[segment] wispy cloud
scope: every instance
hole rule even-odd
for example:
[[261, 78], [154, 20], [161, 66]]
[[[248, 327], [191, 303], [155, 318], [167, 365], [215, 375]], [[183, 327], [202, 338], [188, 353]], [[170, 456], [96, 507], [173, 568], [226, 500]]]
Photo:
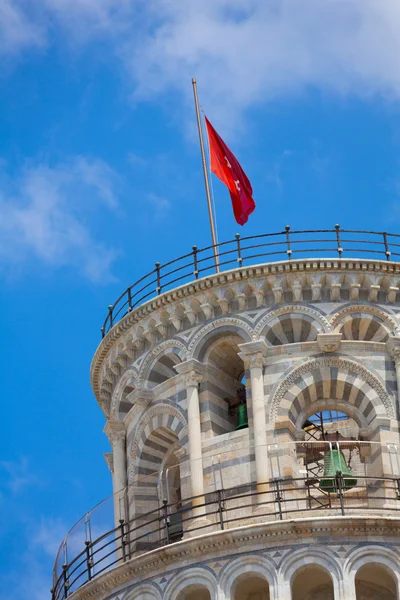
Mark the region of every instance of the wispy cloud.
[[284, 168], [287, 161], [294, 153], [293, 151], [286, 149], [272, 162], [272, 164], [269, 169], [266, 173], [266, 179], [272, 183], [281, 191], [283, 187], [284, 183]]
[[398, 99], [400, 95], [400, 67], [395, 58], [400, 53], [400, 6], [397, 0], [356, 0], [352, 2], [341, 0], [280, 0], [250, 0], [245, 3], [241, 0], [184, 0], [154, 0], [144, 3], [133, 0], [103, 0], [44, 0], [36, 11], [29, 10], [27, 0], [5, 0], [2, 11], [3, 52], [15, 52], [54, 39], [69, 44], [106, 40], [117, 60], [122, 61], [130, 78], [135, 100], [146, 100], [177, 90], [185, 102], [191, 101], [190, 77], [198, 77], [204, 105], [212, 110], [214, 122], [232, 123], [232, 130], [238, 126], [237, 117], [252, 106], [274, 99], [301, 93], [305, 90], [315, 88], [336, 94], [368, 97], [378, 94], [386, 98]]
[[152, 193], [147, 194], [147, 199], [152, 209], [153, 216], [158, 219], [165, 217], [171, 206], [171, 204], [169, 200], [163, 197]]
[[1, 484], [1, 488], [9, 494], [16, 495], [20, 493], [28, 488], [39, 485], [43, 485], [43, 481], [33, 472], [28, 460], [26, 457], [21, 457], [20, 459], [11, 461], [0, 461], [0, 474], [2, 471], [2, 475], [0, 478]]
[[97, 239], [90, 229], [90, 216], [96, 209], [115, 210], [118, 204], [116, 194], [117, 176], [111, 168], [101, 160], [76, 157], [66, 162], [53, 167], [43, 163], [32, 165], [22, 169], [11, 177], [4, 168], [0, 174], [1, 180], [0, 203], [0, 232], [3, 241], [0, 250], [0, 267], [7, 272], [16, 268], [32, 267], [32, 260], [54, 268], [70, 267], [78, 271], [92, 282], [99, 283], [106, 283], [113, 279], [110, 266], [118, 253]]

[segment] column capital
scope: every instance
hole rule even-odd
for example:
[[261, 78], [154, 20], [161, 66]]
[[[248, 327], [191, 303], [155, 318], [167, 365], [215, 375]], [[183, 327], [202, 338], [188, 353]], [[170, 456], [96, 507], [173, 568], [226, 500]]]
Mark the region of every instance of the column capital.
[[126, 431], [124, 423], [120, 421], [112, 420], [108, 420], [103, 431], [107, 436], [112, 446], [113, 444], [119, 442], [125, 442], [126, 436]]
[[319, 333], [317, 336], [317, 343], [321, 351], [325, 353], [330, 353], [335, 352], [339, 350], [342, 338], [342, 333], [335, 333], [329, 332], [327, 333]]
[[131, 402], [135, 406], [139, 406], [145, 408], [151, 403], [154, 398], [153, 390], [148, 389], [144, 388], [136, 388], [126, 397], [127, 401]]
[[254, 367], [262, 368], [266, 363], [266, 359], [268, 346], [266, 344], [264, 340], [258, 340], [238, 345], [241, 351], [239, 354], [240, 358], [243, 360], [246, 369], [250, 369]]
[[174, 369], [179, 373], [177, 374], [182, 375], [186, 386], [197, 386], [202, 380], [204, 375], [205, 369], [204, 365], [195, 359], [190, 359], [186, 361], [175, 366]]
[[400, 337], [398, 336], [394, 336], [396, 337], [391, 337], [387, 340], [386, 345], [386, 349], [388, 353], [389, 353], [396, 364], [396, 365], [400, 363]]

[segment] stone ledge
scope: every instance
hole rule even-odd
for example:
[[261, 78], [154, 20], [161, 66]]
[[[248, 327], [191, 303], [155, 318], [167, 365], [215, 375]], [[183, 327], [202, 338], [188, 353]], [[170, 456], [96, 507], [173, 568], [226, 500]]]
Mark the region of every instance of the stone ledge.
[[398, 536], [400, 542], [400, 517], [325, 516], [316, 518], [295, 519], [269, 522], [256, 525], [249, 525], [229, 530], [214, 532], [201, 536], [189, 538], [136, 557], [120, 565], [87, 583], [68, 597], [74, 600], [105, 599], [120, 586], [134, 580], [157, 576], [170, 567], [176, 568], [182, 558], [187, 566], [188, 560], [196, 560], [221, 556], [221, 551], [233, 556], [244, 551], [262, 549], [273, 540], [283, 540], [287, 542], [292, 539], [294, 544], [308, 538], [329, 537], [351, 536], [353, 538], [364, 536], [370, 540], [375, 535], [380, 539], [384, 536], [393, 537]]

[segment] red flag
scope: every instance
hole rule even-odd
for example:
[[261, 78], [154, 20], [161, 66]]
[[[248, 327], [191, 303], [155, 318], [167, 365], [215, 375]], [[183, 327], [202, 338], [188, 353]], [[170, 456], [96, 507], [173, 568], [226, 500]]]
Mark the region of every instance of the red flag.
[[235, 219], [240, 225], [244, 225], [247, 221], [249, 216], [254, 210], [256, 206], [252, 196], [253, 191], [250, 182], [238, 161], [212, 126], [205, 116], [210, 148], [211, 169], [220, 180], [228, 187], [232, 202]]

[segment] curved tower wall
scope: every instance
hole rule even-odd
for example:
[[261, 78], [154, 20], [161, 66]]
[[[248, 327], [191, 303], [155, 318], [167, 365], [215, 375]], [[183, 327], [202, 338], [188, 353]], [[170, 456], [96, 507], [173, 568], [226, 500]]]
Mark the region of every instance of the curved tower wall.
[[[122, 518], [139, 528], [148, 521], [148, 512], [168, 503], [169, 545], [161, 547], [156, 527], [148, 526], [145, 538], [131, 542], [129, 559], [85, 585], [73, 596], [133, 600], [137, 598], [177, 599], [236, 598], [297, 600], [399, 598], [399, 503], [395, 485], [399, 472], [399, 418], [400, 337], [399, 296], [400, 264], [358, 260], [303, 260], [248, 267], [204, 278], [157, 297], [125, 316], [104, 338], [95, 355], [91, 369], [92, 387], [108, 422], [105, 429], [113, 450], [106, 458], [112, 472], [116, 527]], [[316, 412], [339, 411], [347, 415], [351, 436], [359, 442], [353, 463], [361, 491], [344, 491], [348, 509], [337, 495], [331, 495], [330, 505], [322, 504], [318, 492], [299, 494], [297, 480], [304, 480], [307, 447], [304, 422]], [[244, 386], [249, 426], [236, 430], [235, 410]], [[173, 507], [187, 512], [183, 524], [175, 519]]]

